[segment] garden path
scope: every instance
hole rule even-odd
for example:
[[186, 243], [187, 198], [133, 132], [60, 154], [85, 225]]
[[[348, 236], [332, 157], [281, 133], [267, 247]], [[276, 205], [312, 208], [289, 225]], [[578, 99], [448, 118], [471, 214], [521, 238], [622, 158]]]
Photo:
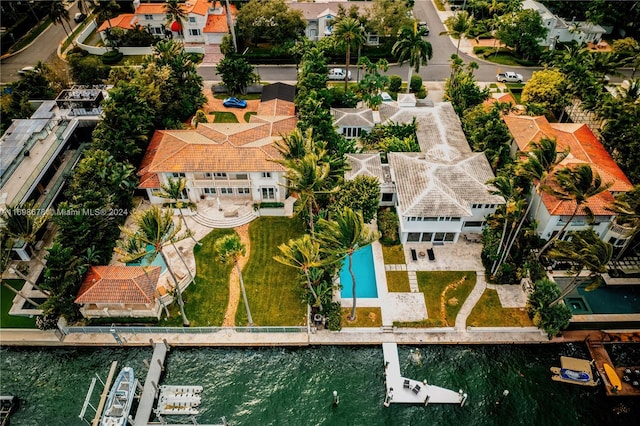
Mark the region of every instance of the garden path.
[[[229, 298], [226, 312], [225, 313], [222, 326], [236, 326], [235, 322], [236, 312], [238, 307], [241, 294], [238, 274], [236, 268], [234, 267], [231, 272], [229, 282]], [[239, 266], [241, 270], [246, 264], [250, 255], [250, 242], [248, 230], [249, 224], [246, 224], [235, 228], [235, 229], [246, 249], [245, 256], [242, 257], [239, 262]]]

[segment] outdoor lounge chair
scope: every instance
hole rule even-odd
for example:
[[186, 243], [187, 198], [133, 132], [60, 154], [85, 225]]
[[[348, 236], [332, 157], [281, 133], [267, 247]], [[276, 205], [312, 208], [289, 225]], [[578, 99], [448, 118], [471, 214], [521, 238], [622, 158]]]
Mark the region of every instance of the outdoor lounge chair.
[[417, 261], [418, 260], [417, 255], [417, 253], [415, 249], [411, 249], [411, 253], [412, 259], [413, 261]]
[[405, 388], [409, 389], [410, 387], [410, 383], [409, 379], [404, 379], [403, 388]]
[[420, 385], [416, 384], [412, 390], [415, 394], [418, 394], [419, 393], [421, 389]]
[[435, 256], [434, 252], [432, 248], [428, 248], [430, 249], [427, 249], [427, 254], [430, 261], [434, 261], [435, 260]]

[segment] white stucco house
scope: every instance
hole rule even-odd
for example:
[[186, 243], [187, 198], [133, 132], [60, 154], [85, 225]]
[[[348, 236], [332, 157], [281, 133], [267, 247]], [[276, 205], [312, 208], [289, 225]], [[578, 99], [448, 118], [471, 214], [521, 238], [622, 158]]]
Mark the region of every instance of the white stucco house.
[[602, 26], [587, 22], [571, 20], [567, 21], [550, 12], [543, 4], [533, 0], [524, 0], [522, 5], [523, 9], [534, 10], [539, 13], [542, 19], [544, 27], [548, 29], [547, 35], [545, 39], [540, 41], [540, 45], [547, 46], [553, 49], [558, 42], [568, 42], [575, 41], [580, 45], [588, 42], [596, 44], [601, 41], [602, 36], [607, 32]]

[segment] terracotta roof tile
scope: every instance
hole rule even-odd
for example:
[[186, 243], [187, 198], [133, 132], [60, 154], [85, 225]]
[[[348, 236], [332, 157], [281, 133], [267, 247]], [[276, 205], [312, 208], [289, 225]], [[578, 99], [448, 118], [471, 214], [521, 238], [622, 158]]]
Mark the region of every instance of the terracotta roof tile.
[[133, 14], [122, 14], [109, 20], [105, 20], [98, 29], [97, 32], [101, 32], [109, 28], [119, 28], [127, 30], [132, 29], [138, 22], [138, 18]]
[[161, 269], [159, 266], [150, 267], [134, 266], [92, 266], [87, 274], [79, 290], [75, 303], [79, 304], [100, 303], [115, 303], [146, 304], [155, 302], [156, 288]]

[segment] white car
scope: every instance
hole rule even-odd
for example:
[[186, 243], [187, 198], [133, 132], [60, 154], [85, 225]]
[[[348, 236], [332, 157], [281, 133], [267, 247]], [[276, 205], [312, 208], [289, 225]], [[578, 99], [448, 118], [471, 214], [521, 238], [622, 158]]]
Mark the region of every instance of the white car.
[[[345, 80], [346, 70], [341, 68], [335, 68], [329, 70], [328, 79], [331, 80]], [[351, 80], [351, 73], [349, 70], [348, 76], [348, 80]]]
[[22, 76], [27, 74], [35, 72], [35, 67], [31, 66], [27, 66], [19, 70], [17, 73]]

